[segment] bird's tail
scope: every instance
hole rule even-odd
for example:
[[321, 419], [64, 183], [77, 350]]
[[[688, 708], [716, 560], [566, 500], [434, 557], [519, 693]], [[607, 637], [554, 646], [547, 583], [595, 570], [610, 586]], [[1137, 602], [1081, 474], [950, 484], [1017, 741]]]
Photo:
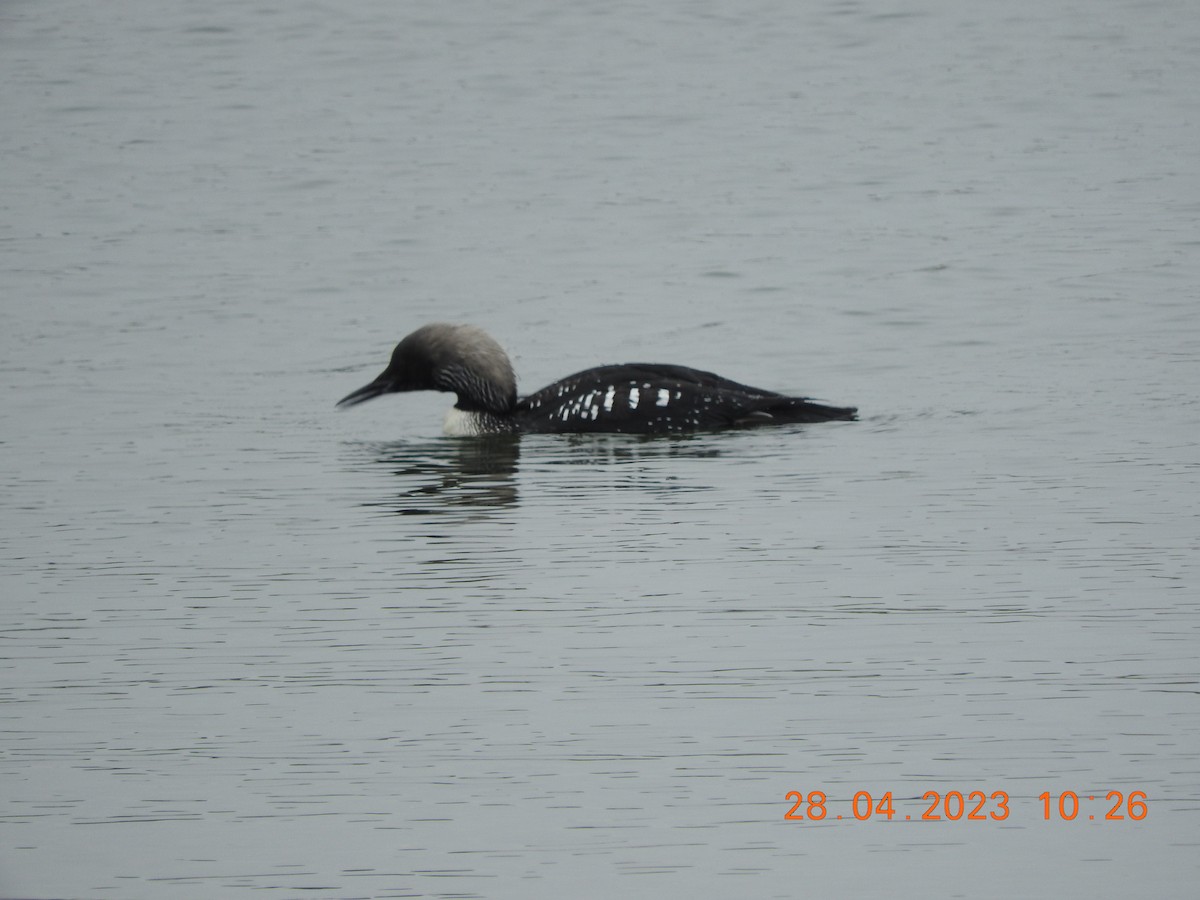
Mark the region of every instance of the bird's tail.
[[853, 421], [857, 419], [857, 407], [838, 407], [815, 402], [806, 398], [780, 397], [772, 400], [741, 420], [738, 424], [751, 425], [757, 424], [810, 423], [840, 420]]

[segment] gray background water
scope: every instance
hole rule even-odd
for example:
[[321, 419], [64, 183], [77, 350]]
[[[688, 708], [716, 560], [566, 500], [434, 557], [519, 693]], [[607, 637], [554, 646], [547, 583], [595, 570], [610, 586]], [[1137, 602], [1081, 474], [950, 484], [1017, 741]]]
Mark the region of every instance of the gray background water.
[[[1198, 570], [1200, 15], [1192, 2], [481, 3], [8, 2], [0, 3], [0, 262], [3, 268], [3, 679], [0, 683], [0, 895], [32, 897], [388, 896], [397, 897], [1193, 896], [1200, 865]], [[403, 333], [439, 318], [483, 325], [511, 350], [526, 390], [591, 364], [639, 359], [700, 365], [746, 381], [862, 406], [862, 422], [668, 440], [538, 437], [498, 453], [438, 436], [447, 396], [410, 394], [336, 414], [332, 403], [376, 374]], [[1006, 822], [920, 822], [925, 790], [1009, 792]], [[1096, 795], [1074, 822], [1043, 821], [1039, 793]], [[1107, 791], [1148, 793], [1145, 821], [1102, 821]], [[896, 797], [893, 821], [854, 821], [849, 801], [859, 789]], [[784, 822], [789, 790], [830, 795], [824, 822]]]

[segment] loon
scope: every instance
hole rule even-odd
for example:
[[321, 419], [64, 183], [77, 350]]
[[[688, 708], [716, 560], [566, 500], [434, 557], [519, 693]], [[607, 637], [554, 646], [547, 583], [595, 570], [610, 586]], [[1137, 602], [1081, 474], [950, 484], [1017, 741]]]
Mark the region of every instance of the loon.
[[600, 433], [665, 434], [746, 426], [856, 419], [857, 408], [829, 406], [738, 383], [709, 372], [676, 365], [637, 363], [601, 366], [579, 372], [519, 399], [513, 367], [503, 348], [483, 330], [471, 325], [436, 323], [425, 325], [407, 336], [395, 347], [388, 366], [376, 379], [338, 401], [337, 408], [347, 408], [388, 393], [427, 390], [456, 393], [458, 401], [445, 417], [444, 432], [452, 436], [533, 433]]

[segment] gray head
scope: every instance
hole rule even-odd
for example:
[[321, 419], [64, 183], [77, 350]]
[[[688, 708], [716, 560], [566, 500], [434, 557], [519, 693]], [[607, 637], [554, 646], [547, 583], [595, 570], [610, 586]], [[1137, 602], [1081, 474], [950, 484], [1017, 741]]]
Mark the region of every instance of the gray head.
[[396, 346], [388, 366], [375, 380], [340, 400], [337, 407], [348, 407], [388, 393], [422, 390], [433, 390], [457, 393], [457, 405], [460, 409], [507, 413], [515, 406], [517, 397], [515, 376], [510, 360], [497, 342], [481, 329], [470, 325], [434, 323], [422, 327], [407, 336]]

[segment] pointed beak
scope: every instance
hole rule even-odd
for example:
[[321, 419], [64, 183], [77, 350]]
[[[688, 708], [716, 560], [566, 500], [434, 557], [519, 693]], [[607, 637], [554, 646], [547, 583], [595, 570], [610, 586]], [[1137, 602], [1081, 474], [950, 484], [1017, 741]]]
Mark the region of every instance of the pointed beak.
[[392, 382], [385, 372], [370, 383], [354, 391], [336, 403], [336, 408], [342, 409], [350, 407], [375, 398], [391, 391]]

